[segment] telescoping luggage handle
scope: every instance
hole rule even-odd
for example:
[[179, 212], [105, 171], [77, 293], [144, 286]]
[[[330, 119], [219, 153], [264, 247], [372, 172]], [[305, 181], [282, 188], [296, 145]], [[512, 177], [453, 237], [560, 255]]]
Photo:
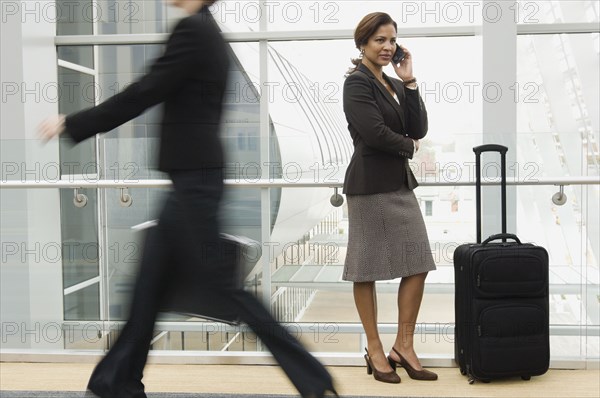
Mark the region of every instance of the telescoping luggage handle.
[[520, 245], [522, 244], [520, 240], [516, 235], [508, 233], [504, 234], [496, 234], [492, 235], [482, 242], [482, 245], [485, 245], [495, 240], [499, 239], [503, 239], [503, 241], [506, 241], [506, 239], [513, 239], [517, 243]]
[[[501, 195], [502, 211], [501, 215], [502, 219], [502, 234], [506, 234], [507, 230], [506, 191], [506, 153], [509, 149], [504, 146], [496, 144], [486, 144], [472, 148], [476, 156], [476, 213], [477, 243], [481, 243], [482, 224], [481, 219], [481, 154], [484, 152], [499, 152], [501, 155]], [[506, 241], [506, 237], [502, 237], [504, 243]]]

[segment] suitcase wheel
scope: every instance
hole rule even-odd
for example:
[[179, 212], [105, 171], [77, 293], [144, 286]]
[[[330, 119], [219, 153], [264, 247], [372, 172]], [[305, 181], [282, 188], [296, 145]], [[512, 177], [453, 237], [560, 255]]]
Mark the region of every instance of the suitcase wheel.
[[531, 376], [527, 376], [529, 375], [525, 376], [521, 376], [522, 380], [526, 380], [527, 381], [531, 379]]
[[470, 385], [474, 384], [475, 380], [471, 375], [468, 380], [468, 382]]
[[460, 368], [460, 372], [462, 376], [463, 374], [463, 376], [467, 374], [466, 370], [462, 368]]

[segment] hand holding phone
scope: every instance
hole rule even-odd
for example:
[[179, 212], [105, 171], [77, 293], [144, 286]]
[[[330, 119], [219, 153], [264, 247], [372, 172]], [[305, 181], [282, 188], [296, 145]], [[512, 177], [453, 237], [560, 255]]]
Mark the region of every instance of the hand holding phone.
[[404, 59], [406, 55], [404, 51], [400, 46], [401, 45], [396, 44], [396, 50], [393, 56], [392, 57], [392, 61], [394, 64], [398, 64]]

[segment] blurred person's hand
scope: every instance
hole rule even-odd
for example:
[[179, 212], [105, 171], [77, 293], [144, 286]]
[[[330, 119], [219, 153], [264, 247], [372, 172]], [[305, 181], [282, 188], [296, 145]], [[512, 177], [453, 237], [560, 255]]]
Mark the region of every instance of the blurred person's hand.
[[58, 136], [64, 132], [65, 128], [65, 115], [60, 114], [48, 118], [43, 121], [38, 127], [38, 136], [44, 143]]

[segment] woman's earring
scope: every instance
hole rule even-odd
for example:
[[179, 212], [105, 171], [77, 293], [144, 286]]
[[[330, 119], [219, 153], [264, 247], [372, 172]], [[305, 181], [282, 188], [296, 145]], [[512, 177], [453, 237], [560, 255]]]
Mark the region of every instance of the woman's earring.
[[361, 49], [360, 53], [359, 58], [363, 58], [365, 51], [364, 49]]

